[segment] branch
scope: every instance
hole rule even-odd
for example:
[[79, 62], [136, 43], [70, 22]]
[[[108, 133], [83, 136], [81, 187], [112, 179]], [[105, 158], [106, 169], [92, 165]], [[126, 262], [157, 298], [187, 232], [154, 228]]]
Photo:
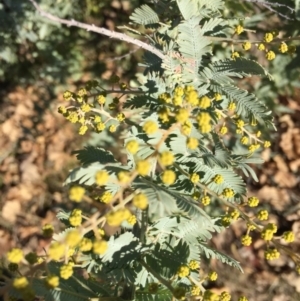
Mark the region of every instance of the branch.
[[95, 26], [94, 24], [90, 25], [74, 20], [75, 19], [69, 20], [60, 18], [53, 15], [42, 10], [40, 6], [33, 0], [29, 0], [33, 5], [42, 17], [44, 17], [52, 21], [57, 23], [64, 24], [70, 27], [73, 26], [84, 29], [88, 31], [95, 32], [99, 34], [107, 36], [111, 38], [127, 42], [133, 44], [150, 52], [156, 55], [163, 60], [167, 57], [159, 50], [152, 46], [146, 43], [131, 37], [123, 33], [120, 33], [106, 29], [107, 28], [99, 27]]
[[295, 10], [287, 5], [278, 3], [273, 3], [268, 1], [256, 0], [244, 0], [242, 1], [254, 3], [261, 5], [272, 12], [273, 12], [284, 18], [289, 20], [293, 20], [293, 18], [291, 18], [288, 16], [275, 10], [273, 7], [284, 7], [290, 10], [291, 13], [294, 13], [295, 11]]

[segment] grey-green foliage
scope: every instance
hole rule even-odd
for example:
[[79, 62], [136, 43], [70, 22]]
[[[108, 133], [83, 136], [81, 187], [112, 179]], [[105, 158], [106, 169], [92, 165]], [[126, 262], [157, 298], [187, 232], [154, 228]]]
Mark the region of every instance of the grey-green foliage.
[[[133, 139], [138, 142], [139, 148], [136, 154], [127, 153], [127, 160], [117, 160], [112, 152], [95, 146], [90, 146], [75, 152], [82, 166], [72, 170], [65, 183], [67, 186], [78, 185], [86, 187], [87, 194], [98, 189], [95, 176], [98, 171], [105, 170], [109, 173], [109, 183], [100, 189], [109, 191], [114, 195], [120, 191], [124, 199], [133, 192], [146, 194], [148, 201], [147, 211], [137, 215], [137, 223], [131, 228], [124, 222], [118, 231], [107, 238], [108, 248], [104, 254], [96, 255], [91, 252], [86, 252], [75, 254], [80, 266], [100, 280], [98, 295], [106, 298], [124, 296], [125, 292], [137, 300], [169, 300], [171, 294], [166, 288], [180, 286], [188, 288], [192, 285], [187, 277], [178, 277], [177, 272], [180, 267], [188, 265], [191, 260], [199, 261], [204, 258], [215, 258], [240, 270], [242, 269], [237, 261], [209, 246], [208, 242], [214, 233], [222, 232], [221, 217], [210, 216], [199, 205], [196, 197], [209, 195], [213, 198], [221, 200], [233, 207], [243, 202], [247, 192], [245, 182], [238, 172], [239, 168], [246, 177], [250, 175], [258, 180], [250, 164], [261, 163], [261, 160], [245, 148], [229, 148], [216, 130], [202, 131], [200, 123], [201, 115], [209, 116], [212, 126], [218, 125], [218, 114], [226, 110], [229, 102], [236, 102], [236, 116], [228, 116], [229, 121], [234, 125], [235, 119], [240, 118], [249, 124], [259, 123], [263, 127], [273, 125], [271, 113], [255, 95], [238, 86], [238, 80], [251, 76], [264, 76], [271, 80], [270, 75], [261, 65], [250, 59], [240, 59], [218, 58], [213, 55], [211, 37], [224, 37], [229, 23], [222, 18], [223, 1], [215, 0], [183, 0], [173, 1], [161, 0], [151, 5], [143, 5], [132, 13], [131, 20], [138, 25], [143, 25], [154, 32], [147, 36], [150, 44], [165, 53], [164, 61], [149, 53], [144, 56], [145, 81], [141, 83], [139, 93], [126, 100], [122, 109], [136, 113], [137, 118], [124, 121], [125, 125], [121, 130], [124, 146]], [[199, 97], [206, 95], [213, 99], [216, 92], [221, 94], [222, 100], [211, 102], [209, 106], [189, 106], [189, 124], [191, 135], [198, 140], [198, 147], [189, 150], [186, 142], [189, 135], [178, 128], [171, 131], [173, 125], [181, 122], [175, 118], [179, 108], [170, 101], [162, 102], [160, 96], [165, 93], [171, 97], [174, 89], [178, 87], [193, 87]], [[92, 297], [95, 292], [93, 281], [86, 281], [83, 285], [80, 277], [72, 277], [52, 292], [51, 296], [60, 300], [68, 300], [73, 291], [63, 296], [69, 288], [76, 291], [76, 283], [81, 284], [78, 293], [85, 290], [87, 295]], [[125, 190], [117, 179], [120, 171], [135, 171], [137, 161], [146, 159], [151, 163], [151, 169], [146, 176], [137, 175]], [[174, 154], [175, 160], [168, 168], [176, 173], [176, 181], [168, 184], [162, 178], [162, 172], [165, 167], [160, 164], [158, 153], [168, 151]], [[143, 129], [143, 124], [147, 121], [154, 121], [164, 130], [147, 135]], [[159, 115], [160, 110], [166, 108], [171, 112], [169, 121], [162, 122]], [[148, 288], [152, 282], [162, 282], [157, 294], [151, 294]], [[69, 228], [64, 232], [55, 236], [56, 240], [63, 240], [65, 236], [73, 228]], [[190, 275], [195, 281], [199, 281], [199, 272], [191, 270]], [[57, 216], [65, 222], [68, 218], [68, 213], [62, 212]], [[230, 188], [235, 193], [229, 198], [223, 191]], [[190, 175], [199, 175], [199, 181], [191, 182]], [[94, 239], [95, 234], [90, 230], [85, 236]], [[222, 182], [214, 181], [216, 176], [222, 177]], [[133, 206], [129, 204], [128, 209], [134, 210]], [[119, 198], [120, 205], [125, 200]], [[58, 268], [60, 264], [54, 264], [54, 268]], [[47, 298], [50, 292], [44, 292]]]
[[[54, 26], [49, 22], [41, 22], [42, 18], [39, 17], [32, 5], [29, 1], [4, 1], [0, 6], [0, 18], [1, 22], [0, 39], [0, 56], [2, 60], [0, 71], [0, 78], [2, 81], [31, 82], [38, 80], [62, 82], [68, 77], [78, 74], [81, 70], [80, 62], [82, 62], [84, 58], [79, 48], [73, 47], [68, 42], [75, 38], [76, 33], [60, 26]], [[67, 18], [76, 14], [78, 17], [82, 8], [80, 4], [75, 1], [71, 1], [67, 4], [60, 2], [50, 11], [59, 16]], [[44, 0], [41, 4], [48, 5], [50, 1]], [[23, 56], [18, 54], [23, 51]]]
[[[42, 85], [47, 86], [50, 91], [54, 92], [55, 86], [64, 84], [68, 80], [76, 81], [80, 79], [85, 72], [89, 71], [93, 76], [97, 77], [105, 71], [105, 65], [97, 60], [99, 53], [106, 51], [109, 44], [114, 43], [100, 38], [94, 34], [71, 27], [65, 27], [41, 17], [34, 7], [28, 0], [20, 1], [11, 1], [5, 0], [0, 3], [0, 57], [1, 61], [0, 72], [0, 81], [9, 83], [10, 85], [23, 84], [32, 84], [38, 81]], [[105, 0], [100, 2], [95, 0], [80, 0], [60, 1], [42, 0], [38, 2], [42, 9], [60, 18], [73, 19], [84, 22], [94, 19], [97, 25], [101, 25], [114, 14], [115, 8], [111, 6], [111, 1]], [[128, 19], [126, 14], [141, 1], [134, 0], [129, 2], [125, 12], [120, 5], [118, 9], [123, 13], [118, 13], [118, 18], [112, 17], [117, 25]], [[124, 44], [111, 50], [111, 56], [123, 54], [128, 50]], [[133, 62], [133, 66], [127, 58], [119, 62], [126, 69], [136, 70]]]

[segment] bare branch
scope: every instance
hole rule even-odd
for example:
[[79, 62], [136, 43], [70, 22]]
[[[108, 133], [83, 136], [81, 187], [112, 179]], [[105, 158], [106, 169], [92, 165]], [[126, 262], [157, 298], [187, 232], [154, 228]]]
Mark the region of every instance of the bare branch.
[[94, 24], [90, 25], [74, 20], [68, 20], [57, 17], [53, 15], [42, 10], [40, 6], [33, 0], [29, 0], [33, 5], [42, 17], [44, 17], [54, 22], [67, 25], [68, 27], [73, 26], [84, 29], [88, 31], [95, 32], [100, 34], [105, 35], [111, 38], [127, 42], [133, 44], [150, 52], [156, 55], [163, 60], [165, 56], [161, 51], [150, 45], [146, 43], [131, 37], [123, 33], [119, 33], [114, 31], [109, 30], [105, 28], [95, 26]]
[[288, 9], [292, 13], [296, 12], [295, 11], [294, 9], [289, 6], [285, 4], [281, 4], [277, 2], [273, 3], [273, 2], [258, 0], [244, 0], [242, 1], [254, 3], [260, 5], [261, 5], [272, 12], [273, 12], [284, 18], [289, 20], [293, 20], [294, 19], [290, 17], [282, 13], [281, 13], [274, 9], [274, 7], [283, 7]]

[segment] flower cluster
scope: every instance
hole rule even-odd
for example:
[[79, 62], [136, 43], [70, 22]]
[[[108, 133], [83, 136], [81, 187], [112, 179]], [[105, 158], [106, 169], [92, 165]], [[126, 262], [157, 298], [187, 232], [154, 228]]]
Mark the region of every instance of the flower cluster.
[[[265, 34], [262, 41], [261, 42], [256, 44], [258, 50], [263, 51], [265, 52], [265, 56], [267, 60], [271, 61], [275, 59], [276, 55], [274, 51], [270, 49], [270, 43], [274, 41], [274, 39], [278, 34], [278, 32], [272, 31], [274, 32], [269, 32], [265, 33]], [[287, 53], [291, 54], [295, 52], [295, 47], [292, 45], [288, 46], [285, 42], [281, 42], [278, 48], [278, 51], [283, 54]], [[245, 41], [245, 42], [241, 44], [242, 47], [244, 51], [247, 51], [251, 49], [252, 45], [253, 44], [249, 41]], [[239, 35], [244, 31], [243, 25], [239, 25], [234, 28], [234, 32]], [[238, 52], [234, 51], [233, 50], [231, 57], [233, 59], [240, 56]]]
[[273, 239], [273, 235], [277, 232], [277, 226], [273, 223], [269, 223], [263, 230], [261, 233], [261, 236], [263, 240], [268, 241], [272, 240]]
[[184, 265], [183, 265], [179, 267], [177, 271], [177, 275], [182, 278], [183, 278], [189, 275], [190, 271], [190, 268], [188, 266]]
[[74, 226], [72, 227], [76, 227], [80, 225], [81, 225], [82, 221], [82, 211], [79, 209], [74, 209], [71, 213], [69, 219], [70, 225]]
[[279, 258], [280, 256], [280, 255], [279, 251], [275, 248], [270, 248], [266, 250], [264, 255], [267, 260], [274, 260]]

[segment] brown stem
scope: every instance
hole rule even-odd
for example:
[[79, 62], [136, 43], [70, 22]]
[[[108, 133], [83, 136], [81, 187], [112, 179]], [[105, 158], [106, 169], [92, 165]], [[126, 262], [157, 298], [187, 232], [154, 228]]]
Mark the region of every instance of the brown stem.
[[69, 20], [63, 19], [46, 12], [42, 10], [40, 6], [33, 0], [29, 0], [33, 5], [42, 17], [44, 17], [54, 22], [64, 24], [68, 26], [73, 26], [101, 34], [101, 35], [105, 35], [111, 38], [127, 42], [138, 46], [156, 55], [163, 60], [165, 56], [161, 51], [150, 45], [146, 43], [131, 37], [123, 33], [120, 33], [106, 29], [107, 28], [99, 27], [95, 26], [94, 24], [90, 25], [74, 20], [75, 19]]

